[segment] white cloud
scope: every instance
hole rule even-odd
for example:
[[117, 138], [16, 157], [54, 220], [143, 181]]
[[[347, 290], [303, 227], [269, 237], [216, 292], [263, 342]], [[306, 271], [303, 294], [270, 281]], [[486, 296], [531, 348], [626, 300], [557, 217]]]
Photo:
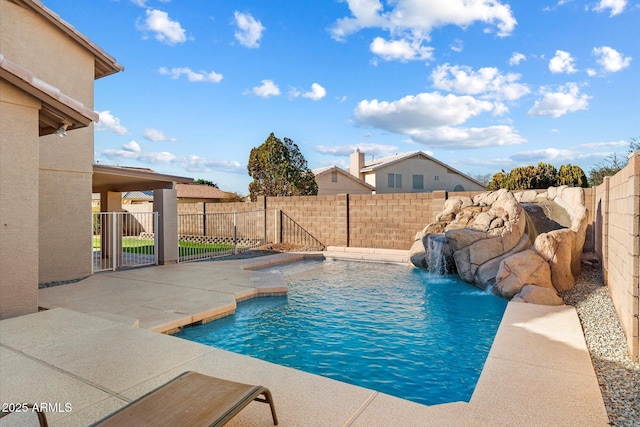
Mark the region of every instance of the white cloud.
[[360, 143], [352, 145], [332, 146], [318, 145], [314, 147], [315, 151], [320, 152], [318, 153], [339, 156], [348, 156], [352, 154], [357, 147], [361, 152], [378, 157], [384, 157], [398, 152], [398, 147], [393, 145], [387, 145], [371, 143]]
[[576, 159], [576, 155], [575, 151], [565, 149], [547, 148], [545, 149], [533, 150], [520, 152], [510, 156], [512, 160], [517, 161], [532, 161], [532, 160], [552, 163], [560, 161], [571, 161]]
[[574, 58], [567, 52], [560, 50], [556, 50], [556, 54], [549, 62], [549, 70], [553, 73], [565, 73], [569, 74], [577, 72], [577, 70], [574, 65]]
[[484, 112], [494, 112], [502, 107], [498, 104], [476, 99], [470, 96], [442, 95], [437, 92], [423, 93], [414, 96], [407, 96], [399, 100], [391, 102], [374, 100], [362, 100], [354, 111], [354, 118], [359, 125], [372, 127], [395, 133], [409, 135], [413, 141], [433, 146], [441, 146], [449, 148], [466, 148], [523, 143], [523, 138], [509, 126], [495, 126], [484, 128], [465, 128], [455, 127]]
[[594, 48], [592, 54], [597, 57], [596, 62], [602, 67], [605, 72], [617, 72], [629, 66], [632, 59], [631, 57], [626, 57], [622, 54], [611, 47], [603, 46], [604, 47]]
[[618, 141], [596, 142], [580, 144], [578, 148], [585, 150], [595, 150], [599, 149], [620, 148], [627, 148], [630, 142], [623, 140]]
[[167, 12], [154, 9], [146, 9], [146, 18], [143, 25], [138, 24], [138, 29], [144, 31], [151, 31], [155, 33], [155, 38], [159, 41], [166, 44], [173, 45], [185, 42], [186, 38], [185, 30], [183, 29], [178, 21], [174, 21], [170, 19]]
[[209, 72], [204, 71], [196, 72], [187, 67], [181, 67], [169, 69], [165, 67], [161, 67], [159, 70], [159, 74], [168, 75], [173, 79], [178, 79], [181, 75], [185, 75], [190, 82], [207, 82], [218, 83], [223, 79], [223, 75], [213, 71]]
[[144, 152], [140, 150], [135, 150], [137, 143], [134, 146], [130, 143], [125, 145], [120, 150], [112, 149], [103, 150], [102, 153], [105, 157], [113, 161], [117, 162], [123, 159], [129, 161], [136, 161], [147, 164], [156, 165], [164, 165], [176, 167], [183, 169], [188, 172], [210, 172], [214, 170], [235, 173], [246, 173], [246, 168], [236, 161], [229, 161], [203, 158], [195, 155], [180, 156], [169, 152]]
[[[481, 22], [489, 26], [484, 32], [492, 32], [495, 26], [499, 37], [510, 35], [517, 23], [508, 4], [502, 4], [500, 0], [447, 0], [399, 0], [387, 1], [386, 8], [381, 0], [346, 0], [352, 16], [338, 19], [329, 30], [335, 40], [344, 41], [347, 36], [367, 28], [377, 28], [389, 33], [391, 40], [376, 37], [370, 45], [370, 50], [385, 60], [428, 60], [432, 57], [433, 48], [422, 45], [430, 39], [430, 34], [433, 29], [449, 25], [453, 25], [465, 28], [477, 22]], [[372, 64], [377, 65], [375, 60]]]
[[281, 94], [280, 90], [276, 84], [271, 80], [266, 79], [261, 81], [262, 85], [253, 88], [252, 91], [255, 95], [266, 98], [270, 96], [277, 96]]
[[489, 112], [493, 110], [493, 104], [489, 102], [478, 100], [470, 96], [441, 95], [437, 92], [421, 93], [415, 96], [410, 95], [396, 101], [391, 102], [374, 100], [364, 100], [359, 103], [354, 112], [354, 116], [359, 125], [384, 129], [398, 133], [407, 133], [421, 128], [461, 124], [470, 118], [484, 112]]
[[301, 96], [307, 98], [309, 98], [315, 101], [319, 100], [326, 96], [326, 89], [319, 84], [314, 82], [311, 86], [311, 90], [302, 94]]
[[463, 41], [459, 39], [455, 39], [453, 43], [450, 44], [450, 49], [458, 53], [463, 51]]
[[166, 135], [161, 131], [153, 128], [146, 128], [143, 134], [143, 137], [148, 140], [155, 142], [168, 141], [176, 141], [176, 139], [175, 138], [171, 138]]
[[119, 118], [115, 117], [111, 114], [109, 110], [104, 110], [106, 111], [99, 112], [99, 120], [95, 127], [96, 130], [107, 130], [115, 133], [120, 135], [124, 135], [128, 134], [127, 129], [121, 125]]
[[446, 126], [416, 132], [410, 135], [413, 140], [430, 146], [439, 147], [450, 149], [466, 149], [497, 146], [501, 146], [519, 144], [526, 141], [523, 137], [518, 134], [512, 127], [504, 126], [491, 126], [483, 128], [466, 128]]
[[593, 151], [594, 150], [587, 151], [576, 149], [568, 149], [546, 148], [543, 149], [519, 152], [510, 156], [511, 160], [517, 163], [524, 164], [534, 164], [542, 162], [558, 165], [570, 163], [574, 164], [578, 161], [597, 158], [598, 159], [606, 157], [609, 153]]
[[133, 140], [128, 143], [124, 145], [123, 146], [123, 150], [135, 153], [141, 152], [141, 148], [139, 144], [135, 141], [134, 142]]
[[444, 2], [440, 0], [396, 0], [388, 3], [390, 9], [386, 11], [381, 0], [346, 0], [352, 16], [338, 19], [330, 29], [333, 39], [342, 40], [349, 35], [366, 28], [379, 28], [388, 31], [392, 34], [410, 34], [419, 38], [426, 38], [432, 29], [448, 25], [455, 25], [465, 28], [478, 21], [488, 25], [497, 27], [499, 36], [506, 36], [510, 34], [517, 23], [508, 4], [503, 4], [498, 0], [451, 0]]
[[379, 56], [386, 61], [398, 60], [402, 62], [406, 62], [412, 60], [430, 60], [433, 56], [433, 47], [422, 46], [422, 40], [419, 39], [410, 41], [406, 39], [393, 40], [387, 41], [380, 37], [376, 37], [370, 45], [371, 52]]
[[599, 4], [592, 10], [599, 12], [603, 12], [610, 8], [610, 17], [617, 15], [623, 12], [627, 4], [627, 0], [600, 0]]
[[263, 32], [266, 28], [250, 14], [236, 11], [235, 10], [234, 15], [235, 22], [237, 29], [234, 33], [235, 38], [244, 46], [250, 48], [256, 48], [260, 46], [260, 41]]
[[526, 60], [526, 56], [523, 54], [518, 52], [514, 52], [509, 60], [509, 65], [513, 66], [515, 65], [519, 65], [521, 62]]
[[481, 68], [475, 72], [471, 67], [465, 66], [452, 66], [447, 63], [436, 67], [432, 72], [431, 77], [435, 88], [441, 89], [467, 95], [480, 95], [484, 98], [488, 99], [509, 100], [515, 100], [529, 93], [530, 89], [525, 85], [517, 82], [521, 79], [521, 74], [509, 73], [504, 75], [497, 68], [489, 67]]
[[569, 83], [560, 87], [554, 92], [544, 88], [542, 90], [543, 98], [536, 101], [533, 107], [527, 112], [530, 117], [550, 116], [554, 118], [573, 112], [587, 109], [589, 104], [588, 101], [591, 97], [585, 94], [581, 94], [578, 85], [574, 83]]
[[140, 7], [146, 7], [146, 1], [148, 0], [131, 0], [132, 3]]

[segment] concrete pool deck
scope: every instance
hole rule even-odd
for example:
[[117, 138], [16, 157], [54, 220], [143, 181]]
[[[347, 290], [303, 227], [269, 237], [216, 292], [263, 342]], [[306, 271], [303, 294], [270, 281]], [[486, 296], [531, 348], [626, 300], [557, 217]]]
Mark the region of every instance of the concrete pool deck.
[[[0, 403], [24, 402], [71, 403], [71, 412], [49, 412], [48, 417], [51, 426], [88, 425], [181, 373], [190, 369], [229, 380], [264, 385], [272, 390], [281, 426], [467, 425], [471, 426], [520, 425], [548, 425], [577, 426], [608, 425], [607, 415], [575, 308], [567, 306], [551, 307], [517, 303], [509, 303], [471, 401], [431, 406], [425, 406], [366, 389], [158, 333], [152, 331], [169, 331], [189, 323], [216, 318], [232, 312], [236, 301], [258, 295], [280, 294], [287, 288], [279, 276], [257, 271], [243, 270], [241, 266], [272, 265], [303, 257], [294, 253], [245, 260], [191, 263], [98, 274], [77, 283], [39, 290], [40, 305], [51, 310], [0, 321]], [[272, 425], [268, 405], [252, 403], [230, 422], [229, 426]], [[329, 258], [349, 258], [401, 262], [406, 252], [387, 253], [331, 251], [324, 254]]]

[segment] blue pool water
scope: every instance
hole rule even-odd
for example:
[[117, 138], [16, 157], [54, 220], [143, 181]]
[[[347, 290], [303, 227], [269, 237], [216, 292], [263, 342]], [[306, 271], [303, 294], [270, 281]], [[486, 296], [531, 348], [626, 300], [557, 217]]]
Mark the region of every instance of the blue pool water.
[[506, 306], [505, 300], [483, 292], [463, 282], [456, 276], [440, 276], [402, 265], [337, 261], [309, 262], [291, 267], [280, 267], [278, 272], [286, 276], [289, 287], [288, 296], [253, 299], [239, 304], [235, 315], [203, 325], [186, 328], [176, 336], [371, 389], [427, 405], [458, 401], [469, 401], [478, 379]]

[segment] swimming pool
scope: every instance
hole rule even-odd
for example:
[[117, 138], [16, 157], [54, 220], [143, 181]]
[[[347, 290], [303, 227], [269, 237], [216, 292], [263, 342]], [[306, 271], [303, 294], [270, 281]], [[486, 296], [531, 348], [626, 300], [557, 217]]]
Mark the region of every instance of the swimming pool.
[[454, 276], [441, 276], [403, 265], [338, 261], [313, 261], [274, 269], [286, 277], [289, 287], [288, 296], [253, 299], [239, 304], [235, 315], [203, 325], [187, 328], [175, 335], [183, 338], [371, 389], [427, 405], [458, 401], [469, 401], [478, 379], [506, 306], [506, 300], [480, 291]]

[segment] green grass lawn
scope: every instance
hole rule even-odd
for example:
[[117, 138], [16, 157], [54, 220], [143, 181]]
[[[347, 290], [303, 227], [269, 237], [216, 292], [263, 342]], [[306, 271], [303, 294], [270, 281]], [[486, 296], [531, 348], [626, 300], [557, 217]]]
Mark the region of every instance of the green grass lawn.
[[[229, 244], [211, 244], [188, 242], [179, 242], [179, 256], [194, 255], [211, 252], [217, 252], [234, 249], [234, 246]], [[123, 251], [129, 253], [149, 254], [150, 255], [154, 253], [154, 241], [151, 239], [139, 239], [135, 237], [122, 237]], [[93, 249], [100, 249], [100, 236], [93, 236]]]

